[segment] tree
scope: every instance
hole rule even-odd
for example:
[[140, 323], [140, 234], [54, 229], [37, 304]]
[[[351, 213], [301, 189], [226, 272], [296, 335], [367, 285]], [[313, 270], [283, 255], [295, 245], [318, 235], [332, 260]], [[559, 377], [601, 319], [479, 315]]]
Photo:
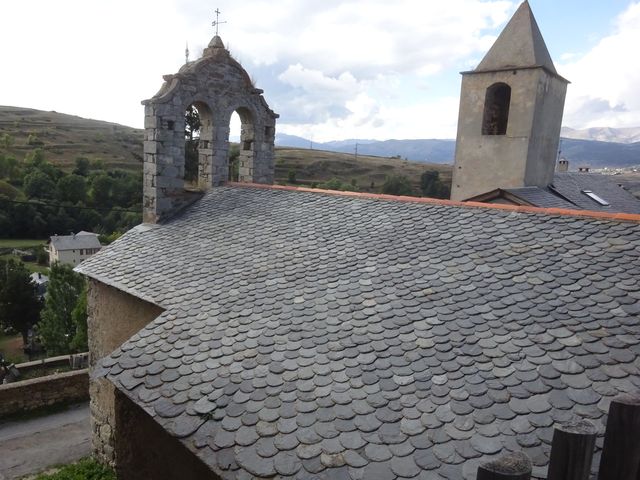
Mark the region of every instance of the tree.
[[200, 114], [195, 106], [191, 105], [187, 109], [185, 113], [185, 180], [192, 181], [197, 180], [198, 175], [199, 140], [201, 124]]
[[18, 168], [19, 164], [17, 159], [11, 155], [0, 155], [0, 178], [7, 178], [10, 180], [16, 179], [18, 172]]
[[0, 258], [0, 324], [6, 327], [11, 327], [22, 335], [24, 345], [27, 341], [27, 335], [30, 328], [37, 323], [42, 306], [37, 294], [36, 287], [31, 281], [29, 272], [21, 261]]
[[382, 193], [386, 194], [395, 195], [403, 195], [405, 196], [414, 194], [413, 190], [409, 181], [407, 177], [400, 175], [392, 175], [386, 177], [385, 181], [382, 187]]
[[39, 170], [35, 170], [31, 173], [30, 173], [24, 177], [24, 191], [27, 196], [34, 198], [52, 198], [55, 194], [56, 186], [49, 176]]
[[288, 172], [288, 183], [293, 183], [293, 184], [297, 183], [296, 174], [296, 173], [295, 169], [291, 168]]
[[0, 146], [2, 146], [4, 150], [7, 150], [12, 146], [14, 142], [14, 138], [10, 135], [8, 133], [4, 133], [0, 138]]
[[351, 183], [344, 183], [340, 180], [336, 178], [333, 178], [319, 185], [319, 187], [323, 189], [345, 191], [359, 191], [358, 186]]
[[85, 285], [71, 314], [71, 318], [75, 329], [75, 334], [70, 344], [71, 349], [77, 352], [84, 352], [88, 350], [87, 312], [87, 287]]
[[428, 197], [439, 198], [449, 198], [449, 187], [440, 181], [439, 172], [435, 170], [428, 171], [425, 171], [421, 176], [421, 190], [423, 194]]
[[199, 138], [199, 134], [201, 126], [201, 120], [199, 112], [194, 105], [190, 105], [187, 109], [185, 113], [185, 139], [192, 140]]
[[57, 355], [69, 353], [71, 349], [71, 343], [76, 334], [77, 328], [72, 317], [72, 313], [77, 304], [85, 284], [84, 279], [78, 274], [74, 272], [70, 266], [57, 263], [51, 266], [46, 298], [44, 308], [41, 313], [41, 319], [39, 325], [39, 331], [44, 345], [49, 355]]
[[231, 145], [229, 149], [229, 158], [228, 162], [229, 166], [229, 181], [239, 181], [239, 158], [240, 154], [239, 145]]
[[75, 160], [75, 167], [73, 171], [73, 174], [79, 175], [84, 177], [88, 176], [90, 168], [90, 160], [85, 157], [77, 157]]
[[112, 191], [114, 187], [114, 180], [106, 174], [102, 173], [95, 176], [92, 181], [91, 196], [93, 205], [98, 207], [105, 208], [112, 206]]
[[83, 202], [86, 200], [87, 192], [87, 187], [85, 178], [79, 175], [73, 174], [67, 175], [60, 178], [57, 183], [57, 191], [58, 199], [62, 201], [67, 201], [72, 203]]

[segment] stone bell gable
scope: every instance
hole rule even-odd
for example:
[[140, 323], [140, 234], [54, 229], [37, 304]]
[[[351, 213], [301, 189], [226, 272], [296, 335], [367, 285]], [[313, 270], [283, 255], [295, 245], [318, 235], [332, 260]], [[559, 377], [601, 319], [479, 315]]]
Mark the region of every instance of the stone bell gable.
[[[200, 197], [200, 193], [228, 181], [229, 124], [233, 111], [239, 114], [242, 125], [240, 144], [239, 182], [272, 184], [274, 176], [274, 150], [275, 126], [278, 115], [271, 110], [262, 95], [263, 91], [254, 86], [247, 72], [229, 53], [219, 36], [215, 36], [198, 60], [186, 63], [177, 74], [163, 76], [165, 81], [156, 96], [142, 102], [145, 108], [143, 221], [156, 224]], [[193, 104], [197, 109], [201, 120], [199, 148], [197, 191], [185, 188], [185, 110]]]

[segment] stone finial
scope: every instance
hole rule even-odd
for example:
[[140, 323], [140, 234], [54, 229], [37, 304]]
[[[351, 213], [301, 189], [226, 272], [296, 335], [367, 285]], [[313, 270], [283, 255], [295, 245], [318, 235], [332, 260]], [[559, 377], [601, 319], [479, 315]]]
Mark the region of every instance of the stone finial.
[[211, 39], [208, 45], [203, 52], [203, 57], [218, 55], [222, 53], [228, 53], [220, 36], [216, 35]]
[[211, 40], [208, 45], [208, 47], [213, 48], [225, 48], [220, 36], [219, 35], [215, 35]]

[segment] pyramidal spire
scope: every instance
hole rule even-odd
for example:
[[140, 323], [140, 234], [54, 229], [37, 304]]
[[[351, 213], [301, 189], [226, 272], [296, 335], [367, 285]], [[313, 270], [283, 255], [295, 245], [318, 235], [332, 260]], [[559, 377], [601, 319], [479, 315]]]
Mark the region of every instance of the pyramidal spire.
[[476, 71], [484, 71], [501, 70], [507, 68], [517, 68], [541, 66], [553, 73], [557, 73], [543, 38], [530, 7], [528, 1], [524, 1], [520, 6], [476, 69]]

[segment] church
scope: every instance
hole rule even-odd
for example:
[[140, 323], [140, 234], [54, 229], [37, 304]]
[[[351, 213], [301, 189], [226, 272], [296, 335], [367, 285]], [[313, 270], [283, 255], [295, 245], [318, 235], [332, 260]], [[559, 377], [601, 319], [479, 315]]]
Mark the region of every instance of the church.
[[474, 71], [463, 72], [451, 199], [457, 201], [472, 201], [552, 208], [605, 211], [640, 214], [640, 201], [609, 177], [597, 174], [568, 172], [568, 160], [558, 158], [561, 123], [568, 81], [558, 74], [528, 3], [524, 1], [486, 55]]
[[[554, 425], [583, 419], [593, 423], [599, 435], [592, 470], [596, 474], [601, 460], [603, 427], [612, 398], [640, 390], [640, 215], [610, 211], [453, 201], [273, 186], [273, 139], [277, 116], [217, 35], [200, 58], [167, 77], [159, 92], [145, 103], [144, 222], [76, 268], [89, 279], [88, 308], [93, 446], [96, 457], [117, 467], [118, 479], [350, 479], [354, 480], [433, 479], [475, 479], [478, 466], [510, 452], [522, 452], [533, 478], [546, 479]], [[499, 166], [483, 163], [508, 153], [520, 159], [501, 170], [500, 188], [545, 187], [553, 176], [554, 165], [539, 162], [555, 155], [566, 81], [556, 73], [527, 2], [523, 3], [476, 71], [464, 73], [453, 200], [464, 200], [495, 189], [486, 172]], [[197, 188], [184, 188], [184, 110], [194, 103], [205, 114], [200, 144]], [[234, 110], [241, 114], [243, 132], [239, 182], [227, 182], [228, 118]], [[530, 102], [515, 102], [521, 95], [530, 95]]]

